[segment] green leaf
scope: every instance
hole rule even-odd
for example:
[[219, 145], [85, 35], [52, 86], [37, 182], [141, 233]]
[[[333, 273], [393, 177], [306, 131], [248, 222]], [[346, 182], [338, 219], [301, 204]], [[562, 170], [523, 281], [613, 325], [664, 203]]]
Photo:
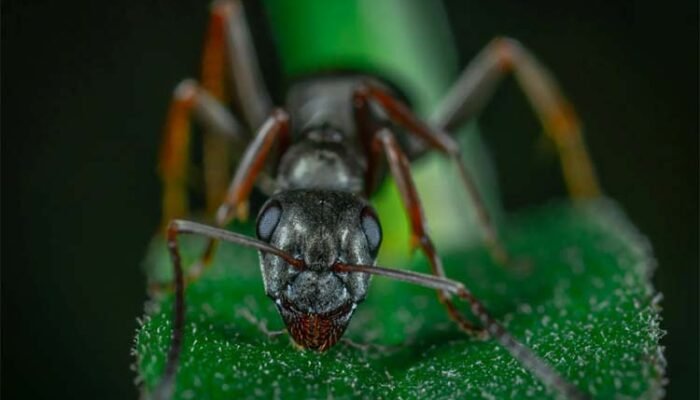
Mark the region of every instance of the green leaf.
[[[433, 291], [375, 276], [366, 302], [359, 307], [345, 336], [354, 342], [371, 345], [363, 350], [341, 342], [324, 354], [301, 350], [292, 345], [287, 335], [269, 338], [246, 316], [251, 315], [266, 323], [271, 331], [284, 328], [271, 301], [264, 296], [256, 252], [222, 243], [210, 270], [187, 290], [186, 336], [177, 379], [177, 397], [204, 399], [243, 398], [479, 398], [533, 398], [554, 397], [549, 391], [494, 341], [479, 341], [462, 334], [449, 320]], [[664, 361], [658, 342], [661, 336], [658, 297], [649, 283], [654, 263], [647, 241], [630, 224], [612, 201], [603, 200], [577, 206], [566, 203], [553, 204], [509, 218], [503, 233], [508, 247], [517, 258], [528, 260], [532, 267], [528, 272], [510, 270], [494, 264], [483, 247], [462, 249], [443, 254], [448, 275], [465, 283], [514, 334], [567, 379], [595, 397], [657, 398], [663, 395]], [[151, 303], [135, 341], [136, 367], [145, 388], [154, 388], [162, 373], [171, 335], [172, 296]], [[164, 279], [170, 267], [162, 238], [155, 238], [147, 264]], [[202, 245], [201, 239], [190, 237], [180, 241], [190, 260]], [[407, 268], [429, 271], [422, 257], [416, 257]]]

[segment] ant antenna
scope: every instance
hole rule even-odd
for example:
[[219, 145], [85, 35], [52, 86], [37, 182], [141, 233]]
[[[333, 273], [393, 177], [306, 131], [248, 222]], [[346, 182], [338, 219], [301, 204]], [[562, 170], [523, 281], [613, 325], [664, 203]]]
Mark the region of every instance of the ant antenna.
[[[543, 360], [512, 336], [495, 318], [490, 315], [483, 304], [460, 282], [431, 275], [397, 269], [366, 265], [345, 264], [337, 262], [332, 269], [338, 272], [360, 272], [378, 275], [432, 289], [448, 292], [466, 301], [470, 306], [471, 311], [481, 322], [491, 337], [504, 347], [509, 353], [546, 385], [555, 389], [566, 398], [575, 399], [588, 399], [576, 386], [566, 380]], [[203, 235], [215, 240], [222, 240], [279, 256], [292, 266], [301, 270], [305, 269], [305, 261], [295, 258], [290, 254], [263, 241], [244, 235], [186, 220], [173, 220], [167, 228], [167, 242], [172, 261], [175, 281], [174, 326], [164, 374], [154, 392], [153, 397], [158, 400], [171, 398], [174, 391], [174, 384], [184, 333], [185, 306], [184, 301], [184, 279], [177, 239], [179, 234], [196, 234]]]
[[293, 257], [288, 253], [265, 242], [248, 236], [190, 221], [182, 220], [172, 220], [167, 229], [167, 244], [172, 261], [175, 283], [174, 322], [170, 348], [168, 354], [164, 373], [153, 394], [153, 398], [157, 400], [163, 400], [172, 398], [174, 391], [174, 385], [178, 362], [181, 352], [184, 333], [185, 306], [184, 301], [184, 279], [180, 253], [178, 247], [177, 237], [181, 234], [199, 234], [215, 240], [221, 240], [279, 256], [292, 266], [303, 271], [305, 267], [304, 261]]
[[542, 359], [512, 336], [495, 318], [490, 315], [483, 304], [461, 283], [453, 280], [425, 274], [397, 269], [366, 265], [356, 265], [336, 263], [334, 269], [339, 272], [361, 272], [383, 276], [393, 279], [429, 288], [448, 292], [466, 301], [470, 306], [472, 313], [478, 318], [488, 333], [528, 370], [536, 376], [546, 385], [554, 388], [567, 399], [588, 399], [576, 386], [566, 380]]

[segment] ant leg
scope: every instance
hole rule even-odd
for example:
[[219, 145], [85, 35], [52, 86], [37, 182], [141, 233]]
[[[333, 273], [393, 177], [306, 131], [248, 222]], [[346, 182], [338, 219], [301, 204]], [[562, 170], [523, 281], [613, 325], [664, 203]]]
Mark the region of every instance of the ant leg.
[[238, 0], [224, 0], [214, 2], [212, 6], [212, 30], [216, 30], [219, 41], [212, 44], [212, 58], [217, 61], [213, 63], [204, 63], [204, 68], [220, 68], [225, 65], [228, 69], [231, 80], [232, 88], [248, 126], [253, 130], [261, 126], [273, 108], [271, 99], [261, 75], [260, 68], [251, 37], [250, 30], [245, 16], [243, 4]]
[[[201, 65], [201, 85], [214, 98], [226, 104], [233, 99], [240, 107], [249, 131], [257, 129], [270, 112], [272, 103], [262, 80], [242, 7], [238, 1], [229, 0], [212, 3], [209, 23], [205, 39]], [[206, 134], [203, 138], [203, 159], [207, 214], [213, 214], [223, 199], [230, 176], [231, 157], [229, 145], [222, 136]]]
[[[423, 140], [431, 147], [448, 155], [457, 166], [463, 184], [475, 208], [480, 226], [484, 235], [484, 239], [492, 257], [496, 262], [502, 265], [508, 265], [510, 258], [505, 247], [498, 236], [497, 231], [488, 211], [472, 177], [463, 161], [458, 145], [451, 136], [442, 131], [433, 129], [418, 119], [409, 108], [383, 89], [371, 83], [367, 82], [355, 91], [354, 98], [356, 116], [360, 130], [365, 129], [372, 123], [368, 121], [369, 108], [368, 101], [372, 100], [376, 102], [385, 110], [392, 121], [406, 128], [407, 132]], [[375, 165], [371, 162], [375, 157], [376, 149], [371, 149], [369, 153], [370, 166]]]
[[[427, 232], [427, 227], [422, 208], [410, 171], [410, 163], [389, 128], [383, 128], [376, 132], [373, 142], [373, 146], [382, 146], [387, 158], [390, 170], [398, 188], [412, 228], [412, 246], [418, 245], [429, 260], [432, 273], [441, 278], [445, 278], [446, 276], [442, 263]], [[449, 292], [445, 290], [438, 290], [438, 297], [441, 303], [445, 306], [450, 317], [466, 333], [482, 337], [485, 332], [481, 329], [474, 327], [458, 310], [450, 298]]]
[[[269, 97], [258, 74], [258, 69], [246, 23], [240, 4], [236, 1], [220, 1], [212, 5], [210, 19], [205, 39], [202, 57], [200, 87], [190, 81], [184, 81], [177, 88], [168, 114], [165, 133], [161, 149], [160, 170], [164, 183], [162, 226], [172, 219], [187, 214], [186, 184], [190, 135], [190, 115], [193, 107], [207, 130], [226, 134], [230, 132], [246, 132], [220, 103], [226, 103], [234, 92], [239, 96], [247, 123], [252, 130], [259, 126], [270, 107]], [[229, 148], [223, 135], [206, 134], [203, 138], [203, 156], [207, 211], [214, 212], [224, 197], [230, 170]], [[227, 93], [226, 78], [229, 72], [234, 83], [233, 93]], [[242, 137], [240, 133], [234, 136]]]
[[287, 142], [289, 130], [289, 115], [283, 110], [278, 108], [273, 110], [271, 114], [261, 127], [253, 140], [247, 148], [232, 180], [223, 203], [217, 211], [216, 222], [218, 226], [225, 226], [235, 217], [246, 220], [247, 214], [247, 199], [259, 174], [264, 166], [272, 145], [276, 142]]
[[191, 120], [193, 116], [203, 124], [208, 130], [217, 135], [207, 135], [240, 142], [246, 141], [245, 131], [233, 115], [206, 90], [191, 80], [184, 80], [175, 89], [166, 119], [165, 127], [159, 155], [159, 173], [164, 184], [164, 191], [162, 209], [162, 226], [166, 225], [172, 219], [186, 215], [188, 211], [186, 185], [189, 163], [189, 145], [191, 137]]
[[450, 131], [474, 116], [490, 98], [500, 80], [508, 73], [513, 73], [544, 127], [546, 134], [556, 143], [564, 176], [571, 198], [582, 199], [600, 196], [601, 191], [583, 139], [580, 123], [574, 109], [561, 92], [554, 78], [527, 49], [513, 39], [499, 38], [492, 41], [466, 68], [440, 106], [433, 120], [436, 126]]
[[[243, 220], [247, 219], [248, 207], [247, 201], [254, 185], [264, 166], [272, 145], [276, 142], [286, 142], [289, 128], [289, 116], [283, 109], [274, 109], [272, 113], [260, 128], [254, 139], [247, 147], [228, 189], [224, 200], [216, 212], [216, 226], [223, 227], [236, 218]], [[200, 262], [196, 263], [190, 271], [190, 279], [195, 280], [200, 276], [206, 266], [208, 266], [214, 251], [216, 240], [210, 240], [202, 255]]]
[[[247, 215], [247, 199], [264, 164], [270, 149], [278, 137], [287, 135], [289, 123], [289, 115], [281, 109], [276, 109], [263, 125], [254, 139], [248, 146], [229, 188], [224, 201], [218, 208], [216, 220], [218, 226], [225, 226], [236, 216], [240, 219], [244, 219]], [[208, 243], [199, 261], [192, 265], [188, 271], [187, 278], [188, 283], [195, 281], [199, 278], [209, 263], [214, 253], [216, 241], [212, 239]], [[151, 291], [160, 292], [164, 288], [157, 284], [151, 284]]]
[[[201, 82], [203, 87], [222, 103], [228, 104], [231, 100], [226, 89], [226, 73], [225, 69], [226, 63], [224, 47], [224, 20], [212, 10], [207, 28], [201, 60]], [[219, 136], [206, 134], [203, 138], [203, 173], [206, 197], [206, 215], [212, 215], [220, 203], [224, 196], [227, 183], [230, 178], [230, 168], [232, 164], [229, 146]]]
[[170, 347], [163, 376], [155, 390], [153, 398], [158, 399], [168, 399], [172, 398], [177, 370], [178, 362], [181, 352], [184, 335], [185, 305], [184, 293], [185, 289], [185, 283], [180, 252], [177, 239], [180, 234], [193, 234], [205, 236], [213, 240], [221, 240], [275, 255], [281, 257], [290, 265], [300, 269], [304, 269], [304, 262], [295, 258], [291, 255], [260, 240], [218, 228], [185, 220], [172, 220], [168, 226], [166, 235], [168, 249], [170, 254], [174, 272], [175, 299], [173, 309], [174, 315], [173, 330]]
[[376, 132], [382, 127], [376, 120], [370, 107], [368, 89], [363, 85], [353, 91], [353, 116], [360, 141], [364, 148], [367, 159], [367, 169], [365, 177], [365, 195], [368, 199], [377, 188], [380, 180], [381, 147], [378, 142], [374, 140]]
[[544, 360], [539, 357], [531, 350], [520, 342], [501, 324], [491, 315], [483, 304], [461, 283], [444, 277], [428, 275], [406, 270], [367, 265], [355, 265], [336, 263], [333, 268], [338, 272], [360, 272], [383, 276], [393, 279], [455, 295], [468, 303], [473, 314], [480, 320], [489, 336], [494, 339], [528, 370], [541, 380], [544, 384], [557, 390], [563, 398], [572, 399], [584, 399], [588, 398], [576, 386], [566, 380]]

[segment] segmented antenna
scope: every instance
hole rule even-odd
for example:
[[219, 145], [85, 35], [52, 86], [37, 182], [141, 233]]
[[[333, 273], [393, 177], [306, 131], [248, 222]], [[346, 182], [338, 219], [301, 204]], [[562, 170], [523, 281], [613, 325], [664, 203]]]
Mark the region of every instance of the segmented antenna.
[[175, 284], [174, 322], [170, 348], [168, 353], [165, 370], [162, 378], [152, 395], [155, 400], [166, 400], [172, 398], [174, 391], [174, 380], [176, 375], [179, 357], [181, 352], [184, 333], [184, 280], [180, 255], [177, 242], [177, 236], [179, 232], [177, 221], [173, 221], [169, 226], [167, 232], [167, 244], [171, 257], [173, 268]]
[[363, 272], [386, 277], [430, 288], [449, 292], [468, 302], [472, 312], [480, 321], [488, 333], [492, 337], [529, 371], [547, 386], [554, 389], [567, 399], [585, 399], [589, 398], [574, 385], [566, 380], [546, 362], [512, 336], [496, 319], [492, 317], [481, 302], [459, 282], [431, 275], [397, 269], [363, 265], [353, 265], [336, 263], [335, 270], [345, 272]]
[[[546, 362], [512, 336], [496, 319], [491, 316], [483, 304], [460, 282], [431, 275], [391, 268], [363, 265], [336, 263], [333, 269], [338, 272], [361, 272], [383, 276], [429, 288], [448, 292], [468, 302], [472, 312], [480, 321], [488, 333], [530, 372], [546, 385], [554, 389], [567, 399], [585, 399], [589, 398], [574, 385], [566, 380]], [[153, 394], [153, 398], [160, 400], [170, 399], [174, 392], [174, 386], [184, 333], [185, 306], [184, 301], [184, 281], [180, 255], [177, 240], [178, 234], [200, 234], [216, 240], [221, 240], [241, 245], [279, 256], [292, 266], [301, 270], [305, 268], [304, 261], [295, 258], [286, 252], [257, 239], [225, 230], [189, 221], [175, 220], [170, 223], [167, 233], [167, 242], [174, 270], [175, 288], [174, 319], [172, 339], [163, 376]]]
[[175, 286], [174, 319], [171, 343], [168, 353], [165, 370], [161, 379], [153, 393], [153, 398], [157, 400], [165, 400], [173, 398], [175, 379], [184, 336], [185, 303], [184, 298], [184, 280], [181, 259], [177, 239], [179, 234], [197, 234], [205, 236], [213, 240], [221, 240], [251, 248], [279, 256], [292, 266], [303, 271], [305, 267], [304, 261], [295, 258], [286, 252], [257, 239], [225, 230], [185, 220], [172, 220], [167, 229], [167, 244], [173, 267]]
[[588, 399], [576, 386], [566, 380], [552, 368], [549, 364], [539, 357], [531, 350], [522, 344], [517, 340], [495, 319], [489, 314], [483, 304], [474, 297], [472, 293], [465, 288], [461, 288], [457, 295], [469, 303], [473, 314], [478, 318], [489, 334], [493, 338], [500, 344], [529, 371], [537, 377], [546, 385], [553, 388], [561, 393], [566, 399]]

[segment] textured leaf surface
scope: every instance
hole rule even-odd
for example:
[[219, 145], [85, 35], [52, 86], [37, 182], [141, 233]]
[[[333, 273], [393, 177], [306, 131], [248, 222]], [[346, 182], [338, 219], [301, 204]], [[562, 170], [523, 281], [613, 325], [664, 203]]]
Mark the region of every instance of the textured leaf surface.
[[[362, 349], [343, 343], [322, 354], [296, 349], [286, 335], [268, 338], [248, 316], [253, 315], [274, 331], [284, 327], [271, 301], [264, 296], [256, 252], [222, 244], [210, 270], [187, 290], [186, 338], [177, 381], [177, 397], [204, 399], [235, 398], [490, 398], [549, 398], [553, 394], [493, 341], [477, 341], [462, 334], [451, 324], [432, 291], [375, 277], [366, 302], [359, 306], [345, 337], [368, 347]], [[649, 283], [654, 263], [646, 240], [632, 227], [613, 202], [599, 201], [583, 206], [554, 204], [510, 218], [503, 233], [511, 252], [531, 265], [530, 271], [512, 271], [493, 264], [483, 248], [466, 249], [443, 255], [448, 275], [467, 284], [512, 333], [583, 390], [597, 397], [660, 398], [665, 365], [658, 342], [660, 336], [658, 299]], [[171, 296], [152, 302], [135, 340], [136, 366], [145, 388], [153, 388], [162, 372], [171, 334]], [[164, 278], [170, 266], [162, 239], [156, 238], [147, 261], [149, 269]], [[202, 241], [192, 237], [180, 242], [191, 256], [201, 247]], [[426, 262], [417, 255], [407, 267], [427, 272]]]

